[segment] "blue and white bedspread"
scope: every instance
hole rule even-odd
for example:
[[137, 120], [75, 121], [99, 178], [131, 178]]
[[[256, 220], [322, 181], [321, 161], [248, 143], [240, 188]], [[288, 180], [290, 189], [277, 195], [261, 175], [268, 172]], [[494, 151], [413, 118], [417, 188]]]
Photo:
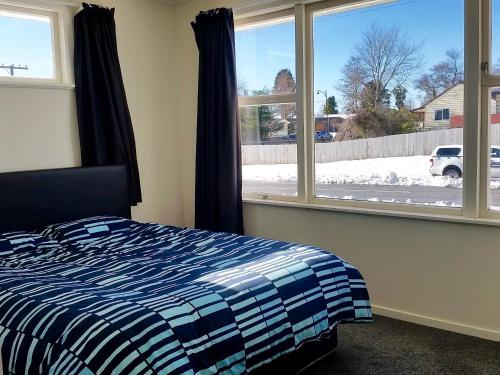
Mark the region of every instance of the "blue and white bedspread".
[[56, 239], [51, 246], [39, 247], [18, 253], [0, 255], [0, 342], [4, 372], [22, 374], [244, 374], [329, 332], [339, 323], [371, 321], [371, 312], [365, 283], [358, 270], [331, 253], [312, 247], [269, 240], [158, 225], [129, 222], [127, 228], [110, 232], [107, 236], [91, 237], [102, 229], [103, 225], [84, 224], [89, 236], [68, 229], [62, 237], [47, 230], [42, 234]]

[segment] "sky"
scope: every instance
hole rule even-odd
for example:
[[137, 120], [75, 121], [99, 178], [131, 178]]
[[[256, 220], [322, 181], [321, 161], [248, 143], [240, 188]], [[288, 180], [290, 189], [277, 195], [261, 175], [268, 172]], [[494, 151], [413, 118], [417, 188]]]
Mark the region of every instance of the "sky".
[[[421, 73], [427, 72], [433, 65], [445, 59], [445, 52], [452, 48], [464, 51], [464, 7], [463, 0], [400, 0], [354, 10], [317, 15], [314, 19], [314, 78], [315, 90], [327, 90], [329, 96], [334, 94], [342, 108], [341, 94], [335, 89], [341, 77], [341, 70], [361, 40], [363, 32], [373, 24], [386, 28], [396, 27], [406, 34], [411, 41], [422, 46], [419, 53], [422, 59]], [[237, 32], [236, 41], [238, 76], [250, 90], [264, 87], [272, 88], [276, 73], [283, 68], [288, 68], [295, 74], [294, 49], [294, 26], [293, 22], [259, 29], [244, 30]], [[413, 78], [407, 85], [409, 99], [416, 104], [420, 103], [422, 94], [413, 88]], [[315, 95], [315, 111], [319, 112], [325, 101], [324, 95]]]
[[[48, 18], [43, 20], [39, 19], [10, 17], [0, 12], [0, 65], [28, 65], [29, 70], [15, 70], [15, 76], [24, 77], [49, 78], [53, 77], [52, 36], [50, 22]], [[7, 76], [10, 74], [5, 70], [0, 68], [0, 76]]]

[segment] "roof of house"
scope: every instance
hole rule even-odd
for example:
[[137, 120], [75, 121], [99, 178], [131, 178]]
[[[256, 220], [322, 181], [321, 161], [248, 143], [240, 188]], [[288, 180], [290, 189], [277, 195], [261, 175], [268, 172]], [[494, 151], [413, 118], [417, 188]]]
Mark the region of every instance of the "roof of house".
[[423, 109], [432, 102], [445, 94], [454, 88], [460, 85], [463, 85], [463, 82], [459, 82], [448, 88], [439, 94], [435, 97], [429, 100], [419, 107], [411, 110], [411, 112], [415, 112]]

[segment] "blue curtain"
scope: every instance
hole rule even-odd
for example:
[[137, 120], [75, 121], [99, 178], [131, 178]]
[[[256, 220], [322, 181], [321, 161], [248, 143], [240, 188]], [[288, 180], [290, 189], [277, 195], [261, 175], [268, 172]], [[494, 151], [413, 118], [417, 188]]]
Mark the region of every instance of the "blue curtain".
[[118, 55], [114, 14], [114, 10], [84, 3], [83, 10], [76, 15], [74, 20], [75, 42], [74, 62], [75, 68], [75, 86], [82, 163], [83, 167], [125, 164], [128, 170], [130, 201], [131, 205], [135, 205], [142, 200], [140, 181], [136, 152], [135, 140]]
[[198, 110], [196, 159], [196, 199], [195, 208], [196, 228], [224, 232], [243, 234], [241, 183], [241, 150], [238, 114], [238, 98], [236, 73], [234, 24], [232, 10], [221, 8], [200, 13], [192, 24], [199, 52]]

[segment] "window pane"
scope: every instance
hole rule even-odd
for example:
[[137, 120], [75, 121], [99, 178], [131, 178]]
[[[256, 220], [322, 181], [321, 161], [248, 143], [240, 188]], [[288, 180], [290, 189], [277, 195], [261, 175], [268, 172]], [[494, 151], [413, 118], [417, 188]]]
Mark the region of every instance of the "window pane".
[[0, 77], [42, 78], [49, 79], [54, 78], [53, 54], [51, 22], [49, 17], [42, 16], [28, 15], [4, 11], [0, 10]]
[[464, 87], [463, 83], [464, 15], [464, 4], [462, 0], [417, 0], [411, 1], [383, 2], [342, 11], [322, 12], [314, 15], [314, 71], [316, 163], [315, 170], [316, 196], [323, 198], [456, 207], [462, 206], [462, 179], [463, 161], [462, 150]]
[[239, 95], [250, 95], [290, 94], [295, 92], [295, 27], [294, 18], [276, 21], [276, 23], [240, 29], [236, 32], [236, 54]]
[[490, 202], [490, 206], [492, 210], [500, 211], [500, 88], [492, 88], [490, 91], [490, 140], [491, 144], [490, 151], [490, 194], [489, 198]]
[[281, 104], [279, 105], [245, 106], [240, 108], [240, 116], [242, 147], [243, 193], [260, 193], [276, 195], [297, 195], [297, 146], [295, 104]]

